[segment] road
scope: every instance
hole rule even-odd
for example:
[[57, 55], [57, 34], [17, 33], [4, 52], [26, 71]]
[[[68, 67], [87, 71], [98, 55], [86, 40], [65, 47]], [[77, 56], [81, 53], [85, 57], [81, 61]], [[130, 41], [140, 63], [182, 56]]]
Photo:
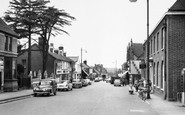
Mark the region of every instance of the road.
[[149, 104], [143, 101], [136, 95], [130, 95], [128, 92], [128, 87], [115, 87], [112, 85], [108, 83], [102, 81], [100, 82], [96, 82], [89, 86], [78, 89], [73, 89], [73, 91], [69, 91], [57, 92], [57, 96], [49, 96], [51, 97], [44, 96], [34, 97], [14, 102], [4, 104], [0, 105], [0, 115], [160, 115], [156, 111], [151, 108]]

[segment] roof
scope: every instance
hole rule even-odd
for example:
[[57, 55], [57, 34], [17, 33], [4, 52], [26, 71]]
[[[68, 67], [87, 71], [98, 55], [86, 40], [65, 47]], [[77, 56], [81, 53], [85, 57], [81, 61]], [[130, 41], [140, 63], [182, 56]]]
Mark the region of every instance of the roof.
[[177, 11], [185, 11], [185, 0], [177, 0], [170, 8], [168, 11], [170, 12]]
[[18, 37], [18, 34], [13, 31], [0, 17], [0, 30], [1, 32], [9, 34], [13, 36]]
[[48, 52], [48, 54], [49, 54], [55, 58], [59, 60], [70, 62], [74, 62], [74, 61], [67, 57], [54, 53]]
[[68, 56], [68, 58], [69, 58], [75, 62], [78, 62], [79, 56]]
[[83, 63], [82, 62], [82, 66], [85, 68], [91, 68], [89, 66]]
[[135, 56], [139, 58], [140, 57], [144, 54], [143, 45], [142, 43], [132, 43], [132, 51]]

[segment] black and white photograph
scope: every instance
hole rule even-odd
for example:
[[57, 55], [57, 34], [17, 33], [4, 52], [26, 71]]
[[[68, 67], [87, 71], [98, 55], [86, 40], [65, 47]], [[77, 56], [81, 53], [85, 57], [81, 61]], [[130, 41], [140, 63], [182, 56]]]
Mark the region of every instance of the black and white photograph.
[[185, 115], [185, 0], [2, 0], [0, 4], [0, 103], [0, 115]]

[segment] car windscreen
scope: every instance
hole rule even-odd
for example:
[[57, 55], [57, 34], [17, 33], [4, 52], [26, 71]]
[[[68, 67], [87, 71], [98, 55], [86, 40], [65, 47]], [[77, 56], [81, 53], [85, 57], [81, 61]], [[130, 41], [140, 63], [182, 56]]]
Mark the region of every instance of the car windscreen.
[[50, 85], [51, 83], [51, 81], [42, 81], [41, 80], [40, 85]]
[[64, 83], [68, 81], [63, 80], [65, 81], [61, 81], [61, 83]]

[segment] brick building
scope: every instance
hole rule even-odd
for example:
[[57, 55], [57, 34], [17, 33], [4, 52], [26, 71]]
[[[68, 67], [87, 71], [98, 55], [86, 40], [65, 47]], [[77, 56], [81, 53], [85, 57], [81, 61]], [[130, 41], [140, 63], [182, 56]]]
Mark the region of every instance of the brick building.
[[18, 89], [17, 82], [16, 71], [16, 67], [17, 49], [17, 41], [18, 35], [13, 31], [11, 29], [1, 18], [0, 20], [0, 92], [3, 91], [15, 91]]
[[[64, 54], [63, 47], [59, 47], [59, 49], [54, 49], [53, 44], [51, 44], [49, 48], [48, 54], [48, 58], [46, 66], [47, 76], [44, 78], [48, 77], [52, 77], [59, 78], [59, 80], [64, 79], [71, 79], [68, 77], [72, 77], [72, 72], [74, 69], [74, 61], [67, 57], [65, 52]], [[42, 59], [42, 55], [41, 51], [39, 47], [39, 45], [35, 44], [31, 46], [31, 69], [33, 77], [38, 77], [38, 72], [40, 71], [42, 74], [43, 68]], [[28, 51], [26, 49], [26, 51], [20, 54], [19, 55], [17, 59], [17, 64], [19, 64], [23, 66], [25, 70], [24, 71], [24, 77], [27, 77], [27, 67], [28, 63], [27, 59], [28, 55]]]
[[[149, 41], [149, 57], [150, 63], [149, 61], [150, 67], [149, 69], [150, 73], [150, 80], [152, 81], [153, 87], [153, 92], [157, 94], [165, 99], [170, 100], [177, 100], [177, 94], [182, 91], [182, 82], [181, 71], [185, 66], [185, 0], [177, 0], [165, 14], [159, 22], [151, 33], [148, 39]], [[146, 49], [147, 42], [147, 40], [144, 44], [145, 48]], [[146, 54], [147, 51], [145, 49], [145, 54]], [[145, 59], [146, 59], [146, 55], [145, 55]]]
[[141, 43], [133, 43], [131, 39], [131, 42], [128, 44], [127, 49], [127, 63], [125, 63], [125, 65], [123, 66], [125, 66], [124, 70], [125, 72], [123, 73], [124, 75], [125, 76], [128, 70], [131, 77], [132, 82], [134, 82], [134, 80], [142, 78], [141, 77], [141, 75], [143, 71], [142, 72], [139, 66], [139, 65], [144, 59], [143, 55], [144, 57], [143, 44]]

